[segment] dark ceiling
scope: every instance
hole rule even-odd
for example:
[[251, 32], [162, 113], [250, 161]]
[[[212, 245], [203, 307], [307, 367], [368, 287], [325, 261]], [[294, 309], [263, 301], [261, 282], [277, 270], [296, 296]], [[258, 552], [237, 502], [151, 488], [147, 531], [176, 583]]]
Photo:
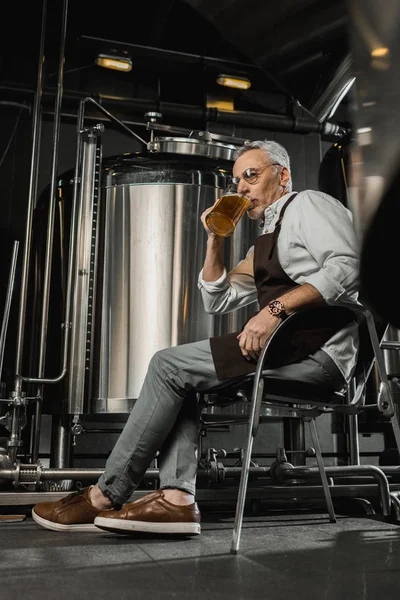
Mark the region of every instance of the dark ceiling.
[[[158, 0], [120, 2], [109, 5], [89, 0], [69, 0], [65, 49], [64, 94], [86, 94], [111, 96], [119, 98], [146, 98], [156, 102], [171, 102], [182, 105], [204, 105], [208, 96], [231, 96], [236, 110], [287, 114], [293, 109], [295, 99], [310, 111], [349, 52], [345, 0], [282, 0], [278, 2], [251, 0]], [[36, 89], [43, 2], [10, 3], [2, 20], [3, 40], [0, 62], [2, 97], [16, 98], [21, 88]], [[57, 85], [64, 2], [48, 0], [46, 18], [44, 89], [55, 91]], [[129, 74], [106, 71], [93, 64], [98, 52], [125, 51], [131, 55], [134, 66]], [[253, 82], [249, 91], [227, 91], [216, 84], [216, 77], [220, 72], [247, 75]]]

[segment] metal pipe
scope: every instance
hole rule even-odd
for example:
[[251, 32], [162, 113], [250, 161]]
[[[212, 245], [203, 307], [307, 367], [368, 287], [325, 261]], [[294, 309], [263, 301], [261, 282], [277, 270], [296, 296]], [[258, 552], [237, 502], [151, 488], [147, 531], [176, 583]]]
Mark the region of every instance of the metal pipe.
[[9, 276], [3, 317], [0, 335], [0, 382], [2, 373], [5, 344], [8, 326], [12, 297], [14, 286], [19, 242], [15, 240], [13, 246], [13, 251], [11, 260], [11, 264]]
[[[289, 418], [284, 420], [284, 433], [285, 447], [291, 448], [287, 452], [290, 457], [290, 462], [295, 466], [300, 466], [305, 465], [306, 456], [305, 451], [305, 438], [304, 423], [302, 419]], [[295, 452], [290, 455], [290, 450]]]
[[[24, 483], [35, 481], [64, 480], [90, 480], [97, 479], [104, 473], [104, 469], [100, 468], [51, 468], [43, 469], [31, 464], [27, 465], [21, 464], [16, 468], [0, 469], [0, 480], [12, 480]], [[224, 467], [225, 478], [237, 478], [241, 476], [242, 471], [242, 467]], [[268, 477], [270, 471], [269, 467], [249, 467], [249, 474], [264, 477]], [[156, 480], [159, 476], [159, 468], [149, 468], [143, 476], [143, 480]], [[199, 469], [198, 474], [198, 479], [213, 479], [209, 469]]]
[[31, 107], [31, 106], [27, 104], [13, 101], [0, 100], [0, 105], [4, 106], [8, 106], [17, 108], [21, 108], [23, 110], [28, 110], [30, 113]]
[[15, 463], [17, 458], [18, 448], [22, 446], [22, 443], [20, 439], [21, 429], [20, 425], [21, 407], [20, 405], [14, 405], [11, 426], [10, 437], [7, 444], [9, 457], [13, 464]]
[[[190, 105], [182, 105], [165, 102], [157, 103], [151, 100], [134, 98], [116, 100], [105, 96], [101, 96], [102, 101], [118, 104], [129, 104], [130, 108], [141, 113], [158, 110], [165, 118], [172, 117], [186, 118], [195, 121], [224, 123], [247, 127], [265, 128], [276, 131], [289, 131], [302, 134], [313, 132], [336, 136], [340, 136], [347, 132], [345, 128], [329, 122], [321, 123], [314, 119], [299, 117], [243, 111], [226, 111], [214, 108], [208, 108]], [[104, 108], [96, 103], [99, 108], [105, 112]]]
[[83, 99], [80, 104], [77, 123], [76, 142], [76, 152], [74, 172], [73, 193], [71, 214], [70, 233], [68, 260], [68, 269], [65, 302], [64, 327], [64, 341], [62, 353], [62, 362], [60, 374], [54, 378], [40, 378], [24, 377], [24, 381], [32, 382], [37, 381], [45, 383], [56, 383], [63, 379], [67, 371], [68, 344], [69, 340], [70, 320], [71, 300], [73, 273], [73, 266], [75, 262], [76, 230], [76, 218], [78, 198], [78, 185], [80, 178], [80, 168], [82, 157], [82, 134], [85, 116], [84, 111], [86, 99]]
[[[39, 469], [35, 464], [23, 465], [23, 464], [18, 467], [21, 472], [30, 472], [38, 470], [40, 473], [40, 478], [44, 480], [57, 479], [72, 479], [77, 480], [81, 479], [98, 477], [104, 473], [104, 468], [64, 468], [66, 467]], [[375, 467], [371, 465], [364, 465], [360, 466], [324, 467], [328, 475], [346, 476], [350, 474], [371, 475], [376, 477], [376, 472], [382, 472], [378, 476], [383, 481], [387, 480], [385, 475], [400, 475], [400, 466], [379, 467]], [[301, 467], [286, 468], [281, 475], [289, 479], [294, 478], [319, 477], [319, 471], [317, 467]], [[249, 467], [249, 473], [253, 475], [258, 475], [265, 477], [270, 475], [270, 466], [258, 467]], [[225, 477], [240, 477], [242, 470], [242, 466], [237, 466], [229, 467], [224, 466]], [[14, 479], [18, 469], [0, 469], [0, 479]], [[147, 469], [145, 477], [152, 477], [159, 474], [159, 469]], [[209, 475], [210, 469], [203, 468], [198, 471], [199, 477], [204, 477]], [[60, 456], [58, 462], [64, 464], [65, 457]]]
[[40, 435], [41, 428], [42, 406], [42, 397], [38, 395], [38, 399], [36, 400], [35, 413], [32, 426], [31, 450], [32, 456], [32, 462], [35, 463], [37, 462], [39, 457]]
[[123, 122], [108, 111], [100, 104], [91, 97], [86, 97], [84, 100], [85, 103], [92, 103], [107, 116], [110, 120], [115, 122], [120, 126], [130, 135], [131, 135], [137, 139], [143, 144], [147, 147], [147, 142], [137, 134], [128, 127]]
[[[360, 453], [358, 433], [358, 415], [356, 414], [352, 415], [350, 414], [345, 416], [346, 421], [347, 419], [348, 431], [348, 436], [347, 434], [349, 452], [350, 464], [353, 465], [360, 465]], [[356, 384], [353, 378], [350, 385], [350, 389], [347, 395], [347, 403], [350, 404], [351, 400], [354, 396], [356, 392]]]
[[[332, 476], [363, 475], [370, 475], [376, 479], [380, 491], [382, 512], [384, 516], [390, 516], [390, 490], [388, 481], [386, 476], [382, 469], [372, 465], [352, 465], [350, 466], [343, 466], [325, 467], [326, 474]], [[308, 477], [321, 476], [318, 467], [292, 467], [294, 468], [289, 468], [282, 472], [282, 476], [286, 478], [301, 477]]]
[[51, 457], [50, 466], [56, 469], [63, 469], [70, 466], [71, 454], [71, 427], [68, 415], [61, 415], [57, 417], [53, 416], [52, 421], [51, 444], [51, 450], [50, 455]]
[[78, 193], [78, 187], [82, 150], [82, 142], [81, 138], [84, 119], [84, 101], [82, 101], [80, 107], [78, 116], [77, 129], [76, 157], [75, 160], [73, 194], [71, 216], [68, 261], [68, 270], [65, 302], [64, 325], [63, 329], [64, 333], [64, 340], [62, 354], [62, 360], [61, 371], [59, 375], [53, 378], [37, 378], [24, 376], [23, 380], [27, 382], [48, 383], [57, 383], [62, 380], [67, 371], [67, 362], [70, 322], [71, 294], [72, 289], [73, 267], [75, 260], [76, 217]]
[[45, 365], [47, 338], [50, 286], [54, 230], [55, 197], [57, 169], [58, 164], [60, 125], [60, 110], [63, 92], [63, 72], [65, 57], [65, 45], [67, 25], [68, 4], [68, 0], [64, 0], [63, 5], [60, 51], [59, 62], [59, 74], [55, 107], [55, 114], [53, 134], [53, 151], [49, 205], [45, 260], [43, 290], [43, 298], [40, 333], [39, 364], [38, 370], [39, 378], [43, 377]]
[[[85, 121], [104, 122], [108, 122], [109, 120], [108, 116], [96, 115], [85, 115]], [[137, 127], [147, 127], [147, 121], [137, 121], [129, 119], [124, 119], [123, 123], [129, 125], [133, 125]], [[61, 116], [68, 119], [68, 118], [76, 120], [77, 118], [77, 113], [67, 111], [62, 109]], [[42, 115], [49, 116], [54, 116], [54, 112], [50, 110], [44, 110]], [[190, 135], [190, 130], [184, 129], [186, 136]]]
[[40, 143], [41, 118], [40, 114], [42, 94], [42, 85], [44, 54], [44, 45], [46, 21], [47, 0], [43, 0], [42, 20], [36, 93], [34, 99], [32, 141], [32, 146], [31, 169], [29, 186], [27, 219], [26, 224], [21, 283], [20, 300], [17, 333], [15, 369], [18, 378], [21, 371], [22, 359], [22, 351], [24, 336], [24, 331], [26, 311], [29, 261], [30, 255], [33, 212], [37, 194], [37, 181]]
[[[215, 109], [207, 109], [206, 112], [209, 121], [214, 121], [243, 126], [250, 127], [264, 128], [275, 131], [289, 131], [302, 134], [314, 132], [331, 135], [343, 135], [345, 129], [335, 124], [327, 122], [323, 123], [305, 118], [298, 118], [289, 116], [254, 113], [250, 112], [243, 113], [239, 113]], [[167, 114], [161, 105], [160, 106], [160, 112]]]
[[352, 415], [346, 415], [348, 426], [349, 455], [351, 465], [360, 465], [360, 453], [359, 449], [358, 426], [358, 414]]
[[[49, 306], [51, 269], [53, 248], [55, 204], [55, 195], [59, 148], [60, 125], [61, 119], [60, 115], [63, 90], [63, 72], [65, 57], [65, 45], [67, 25], [68, 5], [68, 0], [64, 0], [63, 7], [61, 30], [61, 37], [59, 61], [59, 73], [55, 106], [55, 112], [53, 134], [53, 145], [52, 164], [48, 218], [45, 261], [44, 272], [42, 308], [40, 332], [39, 360], [38, 369], [39, 378], [30, 380], [30, 382], [39, 382], [43, 376], [45, 368]], [[42, 407], [42, 389], [40, 388], [38, 392], [38, 398], [35, 409], [34, 429], [32, 443], [32, 458], [33, 462], [38, 461], [40, 438]]]
[[69, 265], [73, 272], [72, 295], [71, 299], [72, 305], [70, 342], [68, 353], [68, 374], [64, 392], [69, 404], [65, 408], [67, 413], [79, 415], [85, 412], [84, 400], [90, 393], [87, 383], [87, 372], [90, 368], [91, 361], [88, 356], [92, 341], [91, 334], [94, 300], [89, 290], [96, 288], [96, 271], [98, 248], [97, 234], [98, 230], [98, 185], [97, 176], [99, 172], [101, 151], [97, 135], [99, 128], [103, 130], [103, 125], [98, 125], [91, 128], [85, 127], [86, 136], [83, 145], [80, 178], [80, 188], [79, 201], [73, 216], [78, 234], [75, 243], [75, 251], [76, 263]]
[[381, 349], [394, 350], [400, 350], [400, 342], [398, 341], [382, 341], [380, 345]]
[[[341, 136], [348, 132], [346, 128], [330, 122], [320, 123], [315, 119], [300, 117], [243, 111], [225, 111], [217, 109], [191, 105], [186, 105], [164, 102], [159, 103], [150, 99], [130, 98], [114, 98], [99, 94], [98, 98], [104, 103], [116, 105], [121, 104], [129, 105], [131, 112], [143, 114], [149, 111], [161, 112], [164, 117], [174, 117], [190, 119], [195, 122], [215, 122], [231, 124], [238, 126], [263, 128], [275, 131], [290, 131], [294, 133], [305, 134], [314, 132], [332, 136]], [[83, 97], [81, 93], [70, 90], [64, 90], [64, 98], [79, 100]], [[23, 93], [31, 93], [31, 90], [25, 88], [17, 89], [12, 87], [12, 91], [19, 91]], [[53, 91], [46, 88], [43, 95], [53, 95]], [[99, 108], [105, 113], [104, 107], [98, 104]], [[8, 89], [7, 86], [0, 86], [0, 89]]]
[[[62, 468], [60, 469], [42, 469], [40, 478], [43, 480], [62, 479], [70, 479], [74, 480], [85, 479], [89, 479], [99, 477], [104, 473], [104, 469], [92, 469]], [[240, 477], [242, 471], [242, 467], [223, 467], [227, 477]], [[250, 467], [249, 474], [261, 474], [266, 477], [269, 473], [269, 467]], [[146, 480], [159, 478], [159, 468], [149, 468], [146, 472], [144, 477]], [[197, 475], [201, 478], [209, 477], [210, 473], [208, 469], [200, 469]], [[2, 478], [4, 471], [0, 471]]]
[[397, 522], [398, 521], [400, 521], [400, 501], [399, 492], [390, 492], [391, 504], [395, 512]]

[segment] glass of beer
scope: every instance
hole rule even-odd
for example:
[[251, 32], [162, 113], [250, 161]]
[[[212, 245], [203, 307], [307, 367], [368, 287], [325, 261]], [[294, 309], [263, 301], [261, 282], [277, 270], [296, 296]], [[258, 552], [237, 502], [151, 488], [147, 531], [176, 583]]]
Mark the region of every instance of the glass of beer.
[[237, 224], [250, 206], [251, 202], [247, 197], [237, 193], [234, 186], [227, 188], [222, 195], [217, 201], [210, 212], [206, 215], [205, 220], [206, 224], [210, 231], [219, 236], [228, 237], [232, 235]]

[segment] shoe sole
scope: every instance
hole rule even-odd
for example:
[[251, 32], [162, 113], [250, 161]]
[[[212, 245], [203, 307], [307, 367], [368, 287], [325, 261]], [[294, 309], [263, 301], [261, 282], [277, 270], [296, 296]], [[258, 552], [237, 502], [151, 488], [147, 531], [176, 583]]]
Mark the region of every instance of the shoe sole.
[[54, 531], [75, 532], [97, 532], [100, 530], [93, 524], [74, 524], [68, 525], [56, 523], [52, 522], [41, 517], [35, 513], [34, 509], [32, 509], [32, 517], [36, 523], [43, 527]]
[[96, 517], [94, 523], [96, 527], [113, 532], [130, 532], [153, 533], [165, 534], [186, 535], [199, 535], [201, 532], [200, 524], [196, 523], [186, 523], [184, 522], [170, 523], [138, 521], [111, 518], [101, 517]]

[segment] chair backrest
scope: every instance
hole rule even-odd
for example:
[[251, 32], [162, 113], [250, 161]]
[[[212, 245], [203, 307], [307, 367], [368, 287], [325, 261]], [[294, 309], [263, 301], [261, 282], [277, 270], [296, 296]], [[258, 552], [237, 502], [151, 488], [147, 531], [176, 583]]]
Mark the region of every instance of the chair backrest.
[[[373, 362], [375, 358], [375, 353], [371, 339], [371, 336], [368, 327], [367, 321], [364, 315], [360, 315], [358, 320], [359, 326], [359, 351], [356, 369], [356, 373], [361, 370], [371, 362]], [[378, 339], [379, 342], [381, 342], [387, 328], [388, 323], [378, 316], [371, 313], [373, 318]]]
[[[371, 315], [370, 311], [361, 304], [357, 305], [343, 302], [342, 307], [347, 309], [353, 320], [357, 321], [359, 329], [359, 350], [357, 363], [353, 379], [354, 385], [350, 386], [351, 396], [350, 406], [346, 410], [355, 412], [364, 405], [366, 385], [376, 359], [376, 353], [380, 352], [381, 356], [379, 362], [382, 372], [382, 353], [379, 346], [387, 326], [385, 322], [378, 317]], [[275, 380], [268, 378], [265, 390], [267, 395], [273, 395], [280, 394], [295, 397], [309, 398], [312, 405], [319, 395], [321, 401], [316, 403], [321, 406], [327, 401], [329, 406], [333, 406], [337, 401], [339, 406], [343, 404], [344, 394], [336, 393], [338, 398], [332, 390], [322, 385], [308, 384], [292, 381]], [[211, 392], [227, 403], [237, 400], [243, 390], [248, 395], [252, 388], [257, 375], [252, 374], [241, 377], [234, 381], [222, 383]], [[264, 349], [259, 360], [258, 371], [264, 350], [264, 361], [262, 365], [262, 370], [268, 366], [268, 352], [273, 353], [277, 345], [287, 339], [296, 324], [298, 314], [291, 314], [288, 320], [293, 321], [288, 328], [286, 321], [282, 322], [275, 331], [269, 342], [269, 348]], [[370, 334], [377, 336], [374, 344]], [[371, 320], [374, 331], [370, 332]]]

